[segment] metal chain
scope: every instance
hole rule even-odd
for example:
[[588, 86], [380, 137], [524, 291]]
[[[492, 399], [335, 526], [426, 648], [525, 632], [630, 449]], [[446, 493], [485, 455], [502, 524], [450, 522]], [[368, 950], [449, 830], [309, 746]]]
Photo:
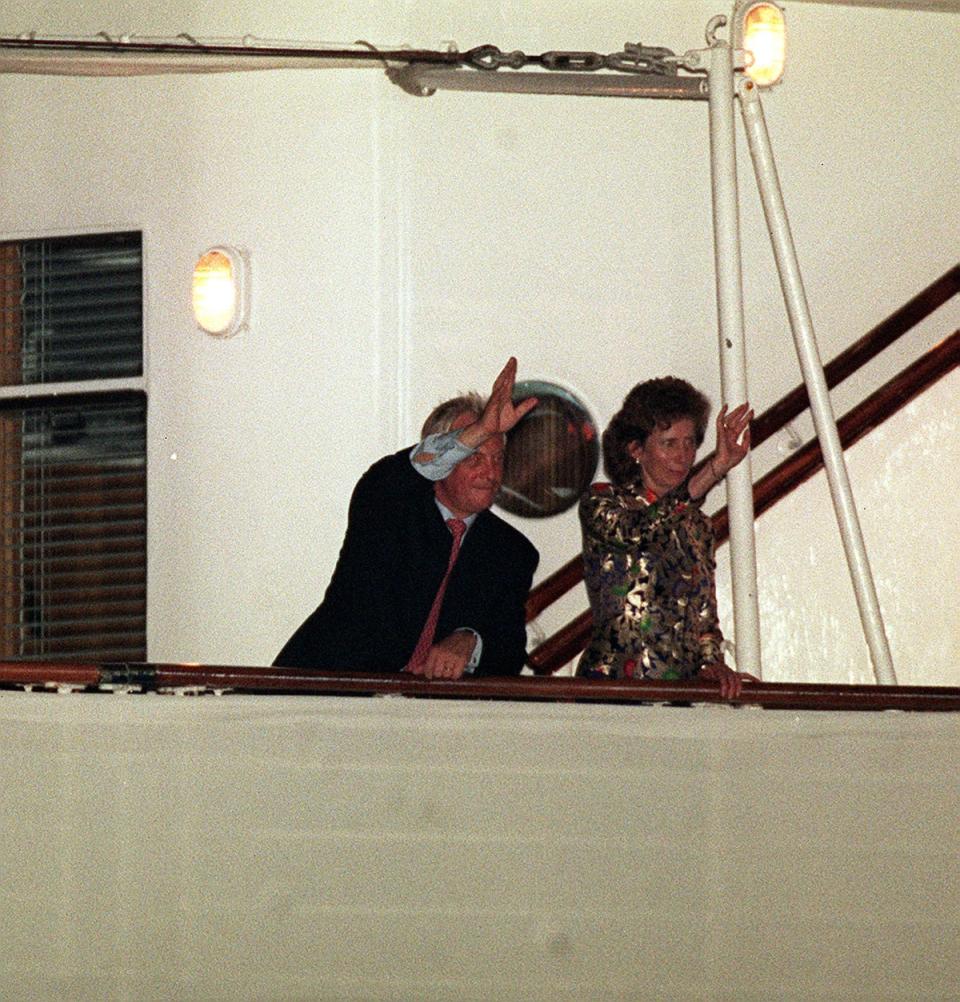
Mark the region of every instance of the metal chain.
[[503, 67], [519, 69], [529, 65], [537, 65], [552, 71], [592, 72], [608, 68], [620, 72], [665, 75], [677, 75], [677, 62], [675, 54], [667, 48], [644, 46], [640, 43], [625, 43], [623, 51], [605, 55], [597, 52], [556, 50], [529, 56], [521, 51], [504, 52], [494, 45], [481, 45], [462, 54], [461, 61], [465, 64], [481, 70], [494, 71]]
[[505, 54], [496, 46], [488, 44], [476, 47], [463, 54], [461, 58], [462, 62], [477, 69], [488, 70], [496, 70], [503, 66], [519, 69], [536, 59], [529, 58], [519, 50]]
[[608, 55], [605, 59], [605, 67], [622, 72], [651, 73], [662, 75], [676, 75], [678, 70], [677, 60], [674, 52], [666, 47], [644, 46], [640, 43], [625, 43], [623, 51]]

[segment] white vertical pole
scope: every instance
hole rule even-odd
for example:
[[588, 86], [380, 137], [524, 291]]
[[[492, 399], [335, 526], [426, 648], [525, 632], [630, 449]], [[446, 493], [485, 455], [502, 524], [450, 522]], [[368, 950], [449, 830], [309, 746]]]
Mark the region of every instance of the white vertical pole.
[[880, 684], [897, 684], [896, 678], [850, 484], [807, 302], [761, 104], [759, 90], [750, 80], [742, 79], [739, 88], [741, 111], [797, 352], [823, 457], [830, 490], [866, 640], [871, 654], [876, 681]]
[[[733, 53], [728, 42], [712, 38], [708, 76], [715, 257], [721, 378], [724, 403], [735, 406], [748, 400], [743, 310], [735, 131]], [[730, 552], [737, 668], [761, 677], [761, 653], [757, 588], [751, 463], [749, 455], [726, 478], [730, 534]]]

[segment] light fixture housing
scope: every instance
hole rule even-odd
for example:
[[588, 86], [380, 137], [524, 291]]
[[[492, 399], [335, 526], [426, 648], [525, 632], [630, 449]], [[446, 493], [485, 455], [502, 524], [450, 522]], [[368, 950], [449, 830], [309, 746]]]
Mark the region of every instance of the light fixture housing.
[[749, 53], [744, 73], [760, 87], [770, 87], [782, 80], [785, 65], [785, 18], [783, 8], [772, 0], [738, 0], [735, 6], [733, 18], [735, 47]]
[[224, 245], [207, 248], [198, 258], [193, 270], [192, 287], [192, 301], [194, 317], [200, 329], [212, 335], [225, 338], [230, 337], [247, 328], [249, 309], [249, 265], [247, 253], [240, 249]]

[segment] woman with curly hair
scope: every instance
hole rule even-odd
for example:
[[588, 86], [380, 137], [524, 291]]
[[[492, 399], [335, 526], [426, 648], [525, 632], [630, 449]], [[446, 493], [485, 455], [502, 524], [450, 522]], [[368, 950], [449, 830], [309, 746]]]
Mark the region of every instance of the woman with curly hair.
[[602, 437], [604, 464], [612, 484], [595, 484], [580, 501], [585, 579], [593, 616], [593, 634], [576, 671], [586, 677], [679, 679], [697, 677], [718, 681], [723, 697], [738, 697], [743, 679], [754, 677], [730, 669], [724, 662], [716, 602], [714, 540], [710, 521], [699, 508], [705, 494], [745, 457], [749, 449], [749, 423], [753, 414], [746, 403], [729, 412], [724, 405], [716, 420], [717, 447], [707, 463], [691, 478], [696, 452], [705, 436], [710, 407], [707, 398], [686, 381], [670, 376], [639, 383], [628, 394]]

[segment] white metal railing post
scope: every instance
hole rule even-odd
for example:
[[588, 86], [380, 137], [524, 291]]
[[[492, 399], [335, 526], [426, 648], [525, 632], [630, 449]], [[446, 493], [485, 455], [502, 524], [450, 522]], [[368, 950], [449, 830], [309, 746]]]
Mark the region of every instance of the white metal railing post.
[[757, 87], [749, 79], [741, 79], [738, 90], [743, 120], [798, 357], [809, 397], [812, 416], [822, 451], [826, 474], [866, 639], [871, 655], [876, 681], [881, 684], [897, 684], [870, 568], [808, 306]]
[[[748, 400], [742, 286], [734, 105], [734, 72], [733, 51], [729, 43], [708, 33], [710, 58], [708, 71], [712, 190], [721, 383], [724, 402], [733, 407]], [[730, 556], [737, 669], [762, 677], [751, 464], [749, 453], [744, 461], [732, 470], [726, 478], [730, 536]]]

